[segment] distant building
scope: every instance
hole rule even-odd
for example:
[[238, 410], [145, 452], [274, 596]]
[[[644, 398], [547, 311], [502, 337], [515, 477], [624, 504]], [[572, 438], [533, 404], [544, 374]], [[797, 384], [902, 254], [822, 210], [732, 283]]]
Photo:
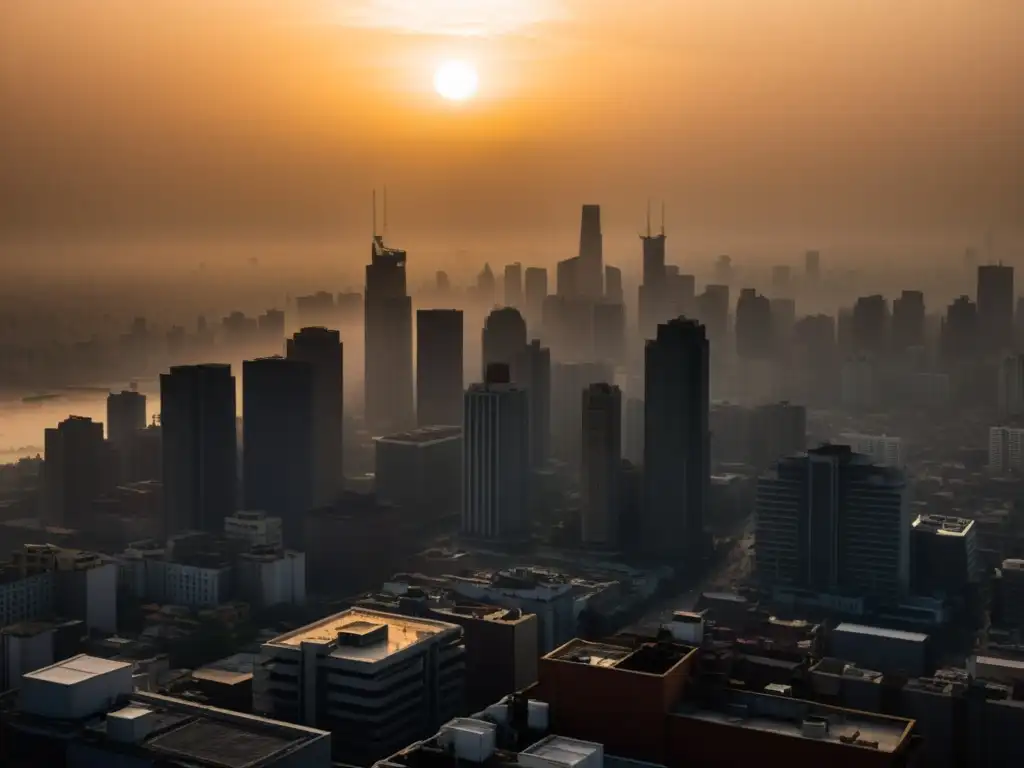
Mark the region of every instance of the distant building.
[[1015, 354], [1004, 358], [1000, 366], [998, 384], [999, 411], [1002, 416], [1007, 417], [1024, 416], [1024, 354]]
[[42, 476], [43, 519], [50, 525], [72, 528], [89, 528], [88, 514], [93, 502], [105, 491], [113, 485], [111, 467], [104, 443], [102, 424], [85, 417], [71, 416], [56, 427], [46, 429], [44, 436], [44, 460]]
[[525, 320], [519, 311], [513, 307], [504, 307], [492, 311], [486, 319], [482, 334], [482, 370], [485, 376], [489, 364], [499, 363], [512, 367], [527, 343], [527, 333]]
[[272, 547], [279, 548], [283, 546], [282, 522], [280, 518], [268, 515], [262, 511], [240, 511], [224, 519], [224, 533], [226, 537], [245, 541], [251, 547]]
[[1013, 348], [1014, 290], [1014, 267], [1001, 264], [978, 265], [977, 270], [977, 309], [982, 341], [989, 350], [998, 352]]
[[523, 306], [523, 276], [522, 265], [517, 262], [506, 265], [504, 269], [504, 302], [506, 306], [519, 308]]
[[442, 425], [459, 426], [462, 422], [462, 407], [464, 364], [463, 359], [464, 341], [463, 314], [461, 310], [443, 309], [416, 310], [417, 333], [417, 361], [416, 366], [417, 423], [422, 427]]
[[615, 547], [618, 543], [619, 515], [622, 502], [619, 478], [622, 460], [622, 391], [616, 386], [603, 383], [590, 385], [582, 394], [582, 440], [583, 450], [582, 473], [582, 508], [580, 538], [584, 546]]
[[306, 601], [306, 561], [304, 553], [290, 550], [286, 551], [271, 547], [258, 547], [239, 556], [235, 565], [235, 590], [239, 599], [259, 608], [266, 608], [281, 605], [303, 605]]
[[970, 586], [978, 582], [980, 576], [974, 520], [936, 515], [919, 515], [912, 524], [910, 546], [911, 570], [911, 592], [916, 595], [945, 595], [948, 599], [963, 601], [967, 599]]
[[454, 515], [459, 511], [462, 487], [462, 467], [463, 445], [462, 429], [457, 426], [430, 426], [411, 431], [375, 438], [375, 461], [376, 493], [378, 502], [435, 517]]
[[117, 454], [119, 469], [119, 480], [131, 479], [130, 474], [131, 449], [137, 432], [146, 428], [147, 422], [146, 396], [135, 390], [127, 390], [119, 393], [112, 392], [108, 395], [106, 408], [107, 418], [107, 437]]
[[989, 429], [988, 461], [989, 469], [993, 472], [999, 474], [1006, 474], [1024, 471], [1024, 428], [1004, 426], [994, 426]]
[[903, 469], [905, 463], [904, 448], [902, 438], [884, 435], [872, 435], [848, 432], [840, 434], [837, 442], [849, 445], [855, 453], [863, 454], [869, 457], [875, 464]]
[[352, 608], [263, 643], [254, 678], [254, 711], [332, 732], [335, 757], [356, 764], [367, 764], [429, 734], [460, 711], [463, 705], [465, 652], [461, 627], [448, 623]]

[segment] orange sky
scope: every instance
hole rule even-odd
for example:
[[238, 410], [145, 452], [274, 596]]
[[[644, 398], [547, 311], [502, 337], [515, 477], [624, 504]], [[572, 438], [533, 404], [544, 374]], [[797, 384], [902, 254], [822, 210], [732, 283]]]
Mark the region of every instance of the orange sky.
[[[1024, 235], [1024, 3], [1016, 0], [243, 0], [7, 0], [0, 5], [0, 234], [12, 238], [71, 235], [166, 237], [205, 234], [367, 238], [369, 188], [389, 184], [394, 227], [411, 250], [417, 241], [451, 242], [494, 234], [523, 238], [556, 231], [571, 244], [580, 202], [601, 202], [609, 230], [631, 232], [642, 223], [644, 199], [665, 197], [674, 225], [714, 243], [728, 234], [797, 240], [871, 233], [873, 237], [967, 238], [991, 227], [1006, 241]], [[448, 56], [475, 60], [481, 74], [480, 98], [458, 107], [439, 101], [430, 88], [434, 66]]]

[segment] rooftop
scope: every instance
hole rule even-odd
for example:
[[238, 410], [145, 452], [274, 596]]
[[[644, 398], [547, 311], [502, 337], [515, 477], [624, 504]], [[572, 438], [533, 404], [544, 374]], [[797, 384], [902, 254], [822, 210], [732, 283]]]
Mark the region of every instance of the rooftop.
[[890, 629], [844, 622], [840, 624], [835, 628], [834, 632], [879, 637], [910, 642], [923, 643], [930, 639], [927, 634]]
[[596, 753], [603, 753], [603, 745], [556, 735], [549, 735], [522, 751], [522, 755], [533, 755], [553, 765], [568, 768], [573, 768], [581, 764]]
[[376, 437], [374, 442], [403, 445], [414, 445], [423, 446], [462, 437], [462, 428], [458, 426], [451, 426], [439, 425], [422, 427], [414, 430]]
[[81, 654], [50, 666], [27, 673], [23, 677], [63, 685], [76, 685], [92, 678], [98, 677], [125, 668], [132, 669], [131, 664]]
[[649, 642], [633, 648], [605, 643], [591, 642], [579, 639], [574, 639], [546, 655], [544, 659], [548, 660], [605, 667], [613, 667], [621, 671], [660, 675], [666, 674], [678, 664], [698, 651], [694, 648], [674, 642]]
[[266, 645], [297, 649], [305, 642], [333, 645], [330, 657], [370, 663], [377, 662], [449, 631], [462, 631], [459, 627], [444, 622], [404, 616], [365, 609], [354, 608], [331, 616], [269, 641]]
[[912, 525], [913, 530], [919, 530], [933, 533], [937, 535], [948, 536], [964, 537], [974, 524], [974, 520], [963, 518], [930, 514], [917, 516]]

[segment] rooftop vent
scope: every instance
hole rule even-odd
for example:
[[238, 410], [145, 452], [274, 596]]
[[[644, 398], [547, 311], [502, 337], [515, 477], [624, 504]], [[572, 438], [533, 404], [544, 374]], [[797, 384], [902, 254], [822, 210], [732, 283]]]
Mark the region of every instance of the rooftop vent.
[[363, 647], [386, 641], [388, 637], [388, 625], [384, 623], [379, 623], [367, 621], [355, 621], [340, 628], [337, 637], [338, 646]]
[[804, 737], [817, 739], [827, 737], [829, 730], [829, 723], [826, 718], [817, 716], [807, 716], [802, 723], [801, 732]]

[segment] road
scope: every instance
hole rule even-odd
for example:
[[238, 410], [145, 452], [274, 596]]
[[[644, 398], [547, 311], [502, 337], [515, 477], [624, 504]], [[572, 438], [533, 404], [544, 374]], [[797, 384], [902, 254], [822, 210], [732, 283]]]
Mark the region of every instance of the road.
[[714, 591], [730, 591], [749, 574], [752, 563], [751, 553], [754, 540], [754, 524], [752, 515], [745, 524], [736, 542], [711, 573], [692, 589], [672, 597], [659, 600], [643, 618], [626, 629], [626, 631], [641, 634], [653, 634], [664, 624], [671, 621], [674, 611], [688, 611], [693, 610], [703, 592]]

